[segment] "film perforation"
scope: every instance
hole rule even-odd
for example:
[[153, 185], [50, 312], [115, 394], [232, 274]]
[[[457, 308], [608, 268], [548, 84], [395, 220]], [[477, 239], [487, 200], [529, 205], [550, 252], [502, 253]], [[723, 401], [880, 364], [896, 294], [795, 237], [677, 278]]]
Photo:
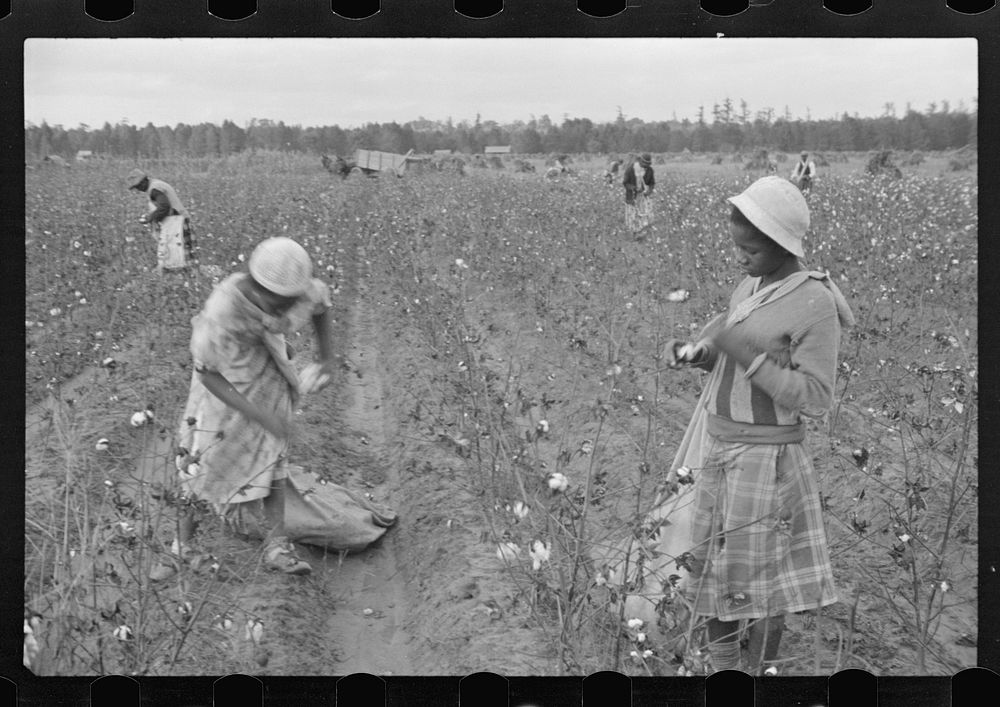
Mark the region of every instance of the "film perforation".
[[331, 9], [334, 14], [345, 19], [356, 20], [362, 20], [367, 19], [381, 12], [381, 4], [380, 0], [331, 0]]
[[508, 703], [509, 685], [506, 677], [490, 672], [477, 672], [466, 676], [459, 682], [459, 701], [460, 707], [507, 707]]
[[470, 19], [486, 19], [494, 17], [498, 15], [504, 11], [504, 4], [503, 0], [454, 0], [454, 11]]
[[259, 678], [244, 674], [232, 674], [220, 678], [213, 683], [213, 707], [264, 707], [264, 684]]
[[605, 670], [593, 673], [584, 678], [582, 684], [582, 704], [586, 707], [596, 707], [609, 704], [620, 705], [633, 705], [632, 681], [628, 676], [616, 671]]
[[90, 685], [90, 701], [91, 707], [101, 707], [119, 705], [126, 707], [138, 707], [141, 703], [141, 695], [140, 684], [136, 679], [122, 675], [107, 675], [97, 679]]
[[386, 683], [384, 679], [369, 673], [355, 673], [338, 679], [336, 683], [336, 698], [337, 704], [363, 704], [375, 706], [387, 704], [387, 698]]
[[861, 14], [873, 8], [873, 0], [823, 0], [823, 7], [827, 10], [836, 14], [847, 16], [853, 16]]
[[85, 11], [88, 16], [94, 19], [104, 22], [116, 22], [130, 17], [135, 11], [133, 0], [85, 0]]
[[208, 13], [215, 18], [231, 21], [238, 21], [247, 19], [257, 14], [258, 10], [258, 5], [256, 0], [207, 0]]
[[946, 6], [952, 10], [963, 14], [974, 15], [980, 14], [996, 8], [996, 0], [946, 0]]
[[628, 0], [578, 0], [577, 5], [577, 9], [581, 12], [595, 18], [604, 19], [612, 17], [622, 13], [628, 8]]
[[840, 671], [829, 678], [827, 686], [827, 704], [836, 705], [851, 705], [855, 707], [866, 707], [877, 704], [878, 692], [877, 678], [871, 672], [861, 669], [853, 668]]
[[722, 17], [728, 17], [737, 15], [749, 9], [749, 0], [700, 0], [700, 6], [702, 10], [711, 14]]

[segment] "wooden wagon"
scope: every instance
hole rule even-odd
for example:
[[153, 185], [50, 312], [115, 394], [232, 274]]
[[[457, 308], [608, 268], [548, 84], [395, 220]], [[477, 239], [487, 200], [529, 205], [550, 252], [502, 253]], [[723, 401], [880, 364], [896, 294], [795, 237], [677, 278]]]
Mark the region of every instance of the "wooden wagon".
[[401, 177], [408, 171], [419, 171], [427, 160], [427, 157], [415, 156], [412, 149], [404, 155], [381, 151], [358, 149], [354, 156], [354, 167], [352, 171], [359, 170], [365, 174], [370, 176], [380, 173], [391, 172]]

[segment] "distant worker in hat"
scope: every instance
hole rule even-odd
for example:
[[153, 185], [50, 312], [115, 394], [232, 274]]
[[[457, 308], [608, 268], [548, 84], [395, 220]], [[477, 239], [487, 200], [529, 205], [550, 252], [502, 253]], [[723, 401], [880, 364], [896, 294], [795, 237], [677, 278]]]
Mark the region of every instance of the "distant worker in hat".
[[127, 179], [129, 188], [147, 194], [147, 212], [139, 217], [140, 223], [149, 225], [157, 242], [157, 272], [180, 270], [187, 267], [194, 259], [194, 247], [189, 215], [172, 186], [159, 179], [152, 179], [139, 169], [134, 169], [129, 174]]
[[[194, 364], [187, 403], [180, 424], [176, 464], [187, 510], [182, 514], [172, 559], [153, 568], [151, 579], [162, 580], [171, 577], [189, 554], [195, 524], [194, 501], [208, 502], [232, 527], [264, 529], [263, 561], [268, 567], [293, 576], [311, 573], [311, 565], [299, 558], [285, 531], [286, 456], [292, 431], [293, 409], [301, 394], [321, 389], [330, 379], [332, 360], [329, 288], [319, 279], [313, 279], [311, 258], [299, 243], [287, 237], [272, 237], [261, 242], [249, 257], [248, 272], [232, 274], [215, 287], [198, 315], [192, 319], [191, 351]], [[311, 323], [318, 345], [318, 379], [308, 384], [292, 364], [286, 338]]]
[[790, 177], [791, 181], [797, 185], [802, 192], [808, 192], [811, 188], [813, 180], [816, 174], [816, 167], [815, 162], [809, 159], [809, 152], [803, 151], [798, 162], [796, 162]]
[[654, 170], [651, 165], [651, 157], [649, 153], [644, 153], [629, 161], [623, 172], [623, 185], [625, 189], [626, 217], [626, 226], [632, 232], [637, 234], [647, 228], [653, 222], [653, 205], [651, 197], [655, 184]]
[[[824, 526], [819, 488], [811, 454], [805, 445], [806, 419], [821, 417], [832, 407], [841, 329], [855, 323], [849, 305], [828, 275], [803, 267], [803, 240], [810, 223], [809, 209], [801, 192], [788, 180], [769, 175], [752, 183], [744, 192], [728, 199], [732, 207], [729, 226], [737, 267], [746, 275], [732, 294], [728, 310], [708, 323], [697, 342], [667, 341], [665, 353], [668, 367], [693, 366], [710, 372], [672, 466], [695, 478], [690, 525], [690, 573], [683, 582], [695, 616], [705, 617], [710, 652], [715, 670], [742, 669], [755, 674], [776, 674], [778, 651], [785, 615], [835, 603], [837, 599]], [[741, 662], [740, 621], [747, 622], [748, 658]]]

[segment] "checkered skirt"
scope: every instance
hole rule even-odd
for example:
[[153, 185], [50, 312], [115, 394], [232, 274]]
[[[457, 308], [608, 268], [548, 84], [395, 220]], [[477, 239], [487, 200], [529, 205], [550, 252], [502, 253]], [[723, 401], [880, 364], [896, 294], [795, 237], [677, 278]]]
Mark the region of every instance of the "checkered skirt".
[[695, 614], [715, 617], [725, 621], [756, 618], [817, 608], [837, 601], [817, 485], [809, 455], [802, 444], [782, 444], [766, 445], [724, 442], [707, 435], [709, 442], [700, 473], [696, 472], [695, 505], [692, 522], [693, 558], [687, 590], [693, 601]]

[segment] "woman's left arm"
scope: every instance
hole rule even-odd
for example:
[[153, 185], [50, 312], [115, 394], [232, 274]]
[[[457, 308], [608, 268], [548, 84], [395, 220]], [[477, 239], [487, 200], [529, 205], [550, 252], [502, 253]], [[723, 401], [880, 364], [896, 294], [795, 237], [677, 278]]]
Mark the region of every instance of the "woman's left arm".
[[757, 387], [769, 395], [782, 408], [799, 411], [806, 416], [819, 417], [826, 413], [832, 405], [840, 332], [836, 311], [822, 318], [797, 335], [791, 342], [792, 350], [790, 365], [782, 365], [765, 352], [757, 350], [739, 333], [730, 328], [716, 334], [713, 340], [718, 349], [735, 359]]

